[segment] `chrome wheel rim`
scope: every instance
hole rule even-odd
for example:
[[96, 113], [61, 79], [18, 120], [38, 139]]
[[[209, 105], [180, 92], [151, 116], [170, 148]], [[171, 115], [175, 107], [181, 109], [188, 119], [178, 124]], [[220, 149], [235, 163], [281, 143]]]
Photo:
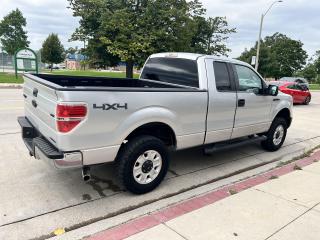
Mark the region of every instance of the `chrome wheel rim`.
[[284, 127], [281, 125], [279, 125], [276, 129], [274, 133], [273, 140], [274, 145], [276, 145], [276, 146], [280, 144], [282, 142], [284, 135]]
[[159, 152], [158, 152], [154, 150], [147, 150], [149, 151], [145, 151], [142, 155], [140, 155], [134, 164], [133, 171], [133, 175], [136, 182], [143, 185], [148, 184], [152, 182], [157, 178], [160, 173], [162, 166], [162, 158]]
[[311, 99], [310, 97], [307, 97], [305, 101], [306, 104], [310, 103]]

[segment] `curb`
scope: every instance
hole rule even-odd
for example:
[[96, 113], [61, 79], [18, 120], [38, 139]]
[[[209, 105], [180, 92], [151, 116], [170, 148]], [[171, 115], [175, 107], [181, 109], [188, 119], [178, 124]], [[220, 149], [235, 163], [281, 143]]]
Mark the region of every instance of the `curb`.
[[88, 240], [121, 240], [161, 224], [183, 215], [201, 208], [219, 201], [232, 195], [274, 179], [292, 172], [299, 168], [305, 167], [314, 163], [315, 162], [320, 160], [320, 149], [308, 157], [306, 157], [283, 166], [279, 167], [258, 175], [235, 183], [210, 192], [163, 209], [135, 219], [123, 224], [106, 230], [86, 238]]
[[12, 84], [4, 83], [0, 83], [0, 89], [21, 89], [23, 88], [23, 84]]

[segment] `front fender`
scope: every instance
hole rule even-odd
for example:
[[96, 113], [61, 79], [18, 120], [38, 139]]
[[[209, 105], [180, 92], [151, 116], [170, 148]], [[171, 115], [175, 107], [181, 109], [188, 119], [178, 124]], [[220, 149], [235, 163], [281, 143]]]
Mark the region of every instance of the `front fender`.
[[293, 105], [293, 100], [292, 96], [285, 94], [279, 94], [278, 98], [280, 98], [280, 101], [276, 102], [273, 103], [272, 118], [273, 120], [282, 110], [287, 109], [289, 112], [291, 120], [293, 117], [293, 113], [292, 109]]

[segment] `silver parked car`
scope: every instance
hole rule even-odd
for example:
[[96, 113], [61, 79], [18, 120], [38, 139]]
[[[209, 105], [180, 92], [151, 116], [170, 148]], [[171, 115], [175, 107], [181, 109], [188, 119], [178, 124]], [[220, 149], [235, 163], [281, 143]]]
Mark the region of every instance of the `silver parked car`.
[[206, 153], [211, 153], [216, 149], [230, 143], [234, 145], [240, 144], [244, 141], [261, 141], [264, 148], [270, 151], [277, 151], [284, 142], [292, 120], [292, 97], [278, 91], [278, 86], [267, 85], [261, 76], [248, 64], [235, 60], [203, 55], [183, 53], [163, 53], [153, 55], [147, 60], [139, 79], [121, 79], [94, 77], [63, 76], [28, 74], [24, 75], [25, 84], [23, 90], [25, 101], [25, 116], [18, 119], [22, 129], [22, 137], [31, 155], [50, 162], [60, 169], [81, 167], [84, 180], [90, 180], [90, 166], [116, 161], [118, 168], [118, 174], [124, 186], [133, 193], [146, 193], [157, 187], [166, 175], [169, 164], [169, 150], [179, 150], [202, 145]]

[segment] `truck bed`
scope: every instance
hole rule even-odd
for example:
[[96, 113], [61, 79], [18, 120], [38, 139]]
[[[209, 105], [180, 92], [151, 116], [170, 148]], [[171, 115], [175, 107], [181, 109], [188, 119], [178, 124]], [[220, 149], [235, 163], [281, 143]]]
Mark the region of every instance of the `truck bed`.
[[[136, 128], [144, 124], [162, 121], [176, 130], [176, 136], [196, 136], [197, 140], [202, 144], [204, 137], [208, 95], [207, 90], [141, 79], [122, 79], [99, 77], [78, 77], [68, 76], [25, 74], [23, 92], [25, 104], [25, 116], [33, 127], [58, 150], [65, 152], [83, 151], [86, 158], [86, 165], [98, 164], [106, 161], [104, 157], [94, 158], [96, 152], [112, 149], [112, 156], [106, 158], [114, 160], [113, 154], [117, 152], [124, 139]], [[57, 131], [57, 105], [73, 103], [87, 105], [87, 114], [85, 120], [74, 129], [66, 134]], [[178, 149], [187, 147], [191, 144], [194, 145], [194, 141], [182, 141], [185, 143], [177, 145]]]
[[121, 78], [98, 77], [80, 76], [68, 76], [60, 75], [38, 74], [26, 74], [25, 77], [54, 89], [62, 91], [86, 91], [84, 90], [93, 91], [97, 90], [116, 91], [116, 90], [123, 91], [185, 91], [199, 91], [199, 89], [191, 87], [178, 85], [150, 80], [139, 79]]

